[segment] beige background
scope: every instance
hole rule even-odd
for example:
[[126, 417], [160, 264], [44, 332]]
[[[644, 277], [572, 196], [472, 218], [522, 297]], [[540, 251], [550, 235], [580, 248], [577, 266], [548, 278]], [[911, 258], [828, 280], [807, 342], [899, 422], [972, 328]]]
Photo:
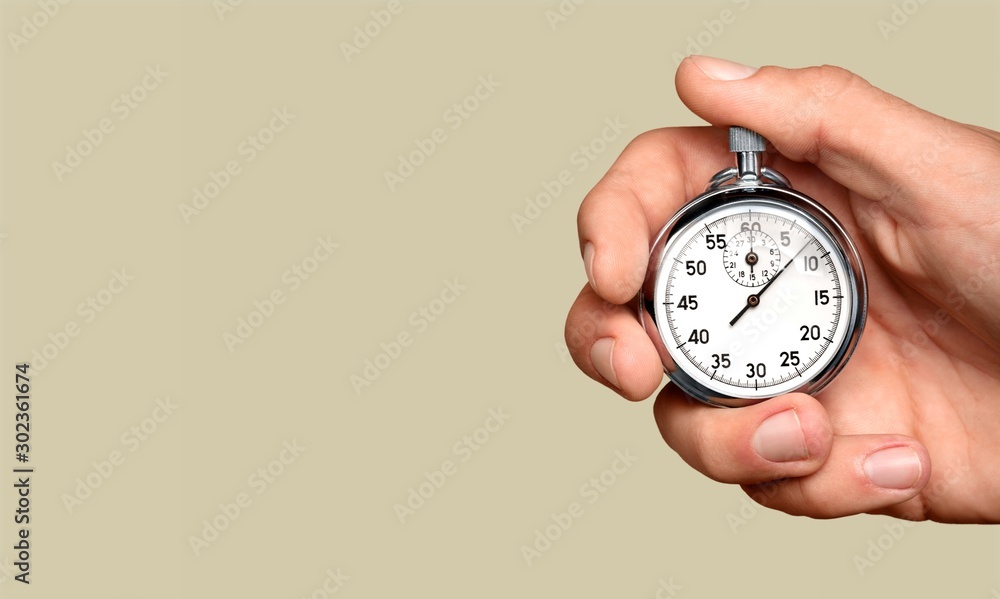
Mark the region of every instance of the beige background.
[[[3, 275], [0, 364], [9, 374], [73, 322], [80, 332], [33, 374], [32, 585], [13, 582], [12, 384], [3, 389], [0, 590], [4, 597], [322, 597], [328, 570], [349, 576], [337, 597], [650, 597], [733, 596], [839, 597], [936, 596], [992, 598], [1000, 593], [1000, 535], [995, 527], [917, 525], [892, 540], [881, 516], [817, 522], [753, 509], [740, 490], [702, 479], [661, 442], [648, 403], [629, 404], [582, 376], [561, 352], [564, 315], [585, 279], [577, 248], [574, 218], [579, 202], [629, 139], [652, 127], [698, 123], [673, 93], [674, 53], [687, 53], [688, 37], [710, 41], [704, 52], [755, 64], [839, 64], [934, 112], [992, 128], [1000, 128], [1000, 7], [995, 3], [926, 2], [885, 40], [877, 23], [893, 14], [893, 3], [810, 2], [584, 3], [553, 30], [545, 17], [559, 2], [461, 5], [410, 2], [348, 63], [340, 47], [387, 4], [242, 3], [221, 18], [208, 1], [180, 3], [68, 3], [15, 52], [7, 36], [42, 9], [32, 1], [3, 4], [0, 260]], [[519, 549], [576, 500], [584, 515], [529, 567]], [[438, 126], [447, 137], [406, 182], [390, 192], [383, 175]], [[232, 159], [243, 170], [187, 225], [177, 208]], [[574, 182], [520, 234], [510, 218], [566, 168]], [[51, 166], [105, 117], [115, 129], [61, 182]], [[458, 470], [403, 524], [393, 508], [449, 459]], [[223, 337], [276, 289], [286, 300], [232, 353]], [[402, 332], [412, 341], [360, 396], [349, 380]], [[196, 557], [189, 540], [242, 492], [251, 503]], [[638, 459], [592, 506], [580, 487], [611, 465], [619, 449]], [[284, 107], [295, 117], [251, 163], [237, 148]], [[582, 173], [570, 156], [601, 133], [608, 117], [628, 126]], [[296, 291], [282, 274], [312, 255], [319, 236], [340, 245]], [[490, 76], [501, 85], [455, 130], [444, 114]], [[158, 65], [167, 75], [124, 120], [113, 103]], [[510, 417], [474, 454], [454, 447], [485, 424], [492, 408]], [[853, 560], [880, 542], [888, 549], [861, 576]], [[101, 485], [71, 510], [65, 501], [89, 475]], [[452, 304], [431, 304], [453, 278], [466, 287]], [[116, 450], [124, 458], [106, 481], [94, 468]], [[118, 295], [102, 291], [121, 268], [134, 278]], [[411, 313], [446, 306], [424, 331]], [[726, 8], [736, 16], [717, 36], [708, 24]], [[277, 462], [287, 441], [307, 448], [287, 464]], [[98, 314], [77, 307], [90, 297], [113, 300]], [[262, 490], [254, 471], [270, 466], [281, 473]], [[166, 418], [154, 408], [167, 397], [177, 408]], [[139, 443], [129, 429], [156, 429]]]

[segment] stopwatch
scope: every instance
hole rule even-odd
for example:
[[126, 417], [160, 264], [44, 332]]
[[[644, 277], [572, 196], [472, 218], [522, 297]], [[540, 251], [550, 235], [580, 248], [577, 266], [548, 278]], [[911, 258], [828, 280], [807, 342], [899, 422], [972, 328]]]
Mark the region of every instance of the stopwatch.
[[665, 225], [653, 243], [645, 282], [640, 293], [639, 317], [659, 353], [668, 379], [691, 397], [719, 407], [742, 407], [793, 391], [816, 394], [844, 368], [860, 340], [867, 314], [867, 288], [863, 266], [857, 249], [842, 225], [819, 203], [794, 189], [782, 174], [761, 164], [766, 142], [758, 133], [739, 127], [729, 129], [730, 151], [736, 154], [736, 166], [721, 171], [711, 179], [705, 192], [686, 203]]

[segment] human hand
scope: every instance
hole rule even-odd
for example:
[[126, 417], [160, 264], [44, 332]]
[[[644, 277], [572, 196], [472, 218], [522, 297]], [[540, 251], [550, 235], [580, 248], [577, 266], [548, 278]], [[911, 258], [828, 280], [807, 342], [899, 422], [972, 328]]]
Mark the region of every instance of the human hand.
[[645, 275], [651, 241], [674, 212], [700, 192], [713, 174], [731, 163], [724, 126], [740, 125], [761, 133], [778, 151], [764, 160], [836, 215], [855, 241], [866, 267], [869, 287], [869, 319], [857, 350], [843, 372], [816, 398], [796, 392], [740, 409], [716, 409], [688, 399], [673, 384], [663, 388], [653, 409], [662, 437], [688, 464], [717, 481], [740, 484], [758, 503], [793, 514], [824, 518], [860, 513], [888, 514], [912, 520], [931, 519], [944, 522], [1000, 522], [1000, 137], [998, 133], [937, 117], [871, 86], [858, 76], [833, 66], [793, 70], [774, 67], [752, 68], [709, 57], [690, 57], [679, 64], [675, 85], [684, 104], [715, 127], [650, 130], [634, 140], [583, 202], [578, 217], [580, 244], [589, 281], [573, 305], [566, 324], [567, 343], [574, 360], [586, 374], [633, 401], [652, 395], [662, 380], [663, 367], [651, 341], [636, 318], [635, 298]]

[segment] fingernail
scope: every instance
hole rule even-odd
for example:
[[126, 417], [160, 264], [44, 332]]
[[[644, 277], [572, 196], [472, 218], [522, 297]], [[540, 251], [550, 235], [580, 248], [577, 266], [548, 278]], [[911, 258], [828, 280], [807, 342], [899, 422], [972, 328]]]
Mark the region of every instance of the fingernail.
[[606, 379], [613, 384], [616, 388], [620, 388], [613, 364], [613, 352], [616, 341], [612, 338], [602, 338], [595, 342], [592, 347], [590, 353], [592, 362], [596, 370]]
[[709, 78], [714, 80], [729, 81], [747, 78], [757, 72], [757, 68], [726, 60], [708, 56], [698, 55], [693, 55], [689, 57]]
[[771, 416], [760, 424], [753, 438], [753, 445], [758, 454], [766, 460], [774, 462], [785, 462], [805, 459], [809, 457], [809, 453], [797, 414], [793, 408]]
[[918, 454], [908, 447], [894, 447], [878, 451], [868, 456], [863, 467], [866, 475], [872, 483], [880, 487], [892, 489], [908, 489], [914, 486], [920, 478], [922, 471], [922, 467]]
[[587, 242], [584, 247], [583, 255], [586, 274], [591, 287], [596, 291], [596, 288], [592, 272], [593, 270], [593, 262], [595, 250], [592, 242]]

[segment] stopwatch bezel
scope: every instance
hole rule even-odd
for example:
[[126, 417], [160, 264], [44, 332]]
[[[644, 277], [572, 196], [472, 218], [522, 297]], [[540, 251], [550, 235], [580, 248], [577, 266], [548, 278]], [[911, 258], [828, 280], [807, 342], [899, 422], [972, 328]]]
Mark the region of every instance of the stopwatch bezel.
[[819, 203], [804, 194], [784, 186], [746, 183], [713, 188], [688, 202], [662, 228], [652, 245], [644, 284], [639, 294], [639, 319], [658, 352], [666, 375], [686, 394], [702, 402], [719, 407], [739, 407], [756, 404], [769, 399], [722, 395], [694, 379], [678, 365], [664, 341], [659, 325], [656, 319], [656, 308], [652, 299], [658, 277], [667, 275], [663, 267], [664, 253], [670, 239], [687, 225], [714, 210], [745, 200], [776, 205], [800, 214], [832, 239], [841, 258], [846, 266], [847, 286], [853, 298], [850, 316], [847, 321], [848, 332], [827, 365], [814, 376], [800, 386], [787, 392], [799, 392], [815, 395], [824, 389], [844, 368], [856, 349], [862, 335], [866, 321], [868, 296], [866, 278], [862, 261], [855, 245], [839, 221]]

